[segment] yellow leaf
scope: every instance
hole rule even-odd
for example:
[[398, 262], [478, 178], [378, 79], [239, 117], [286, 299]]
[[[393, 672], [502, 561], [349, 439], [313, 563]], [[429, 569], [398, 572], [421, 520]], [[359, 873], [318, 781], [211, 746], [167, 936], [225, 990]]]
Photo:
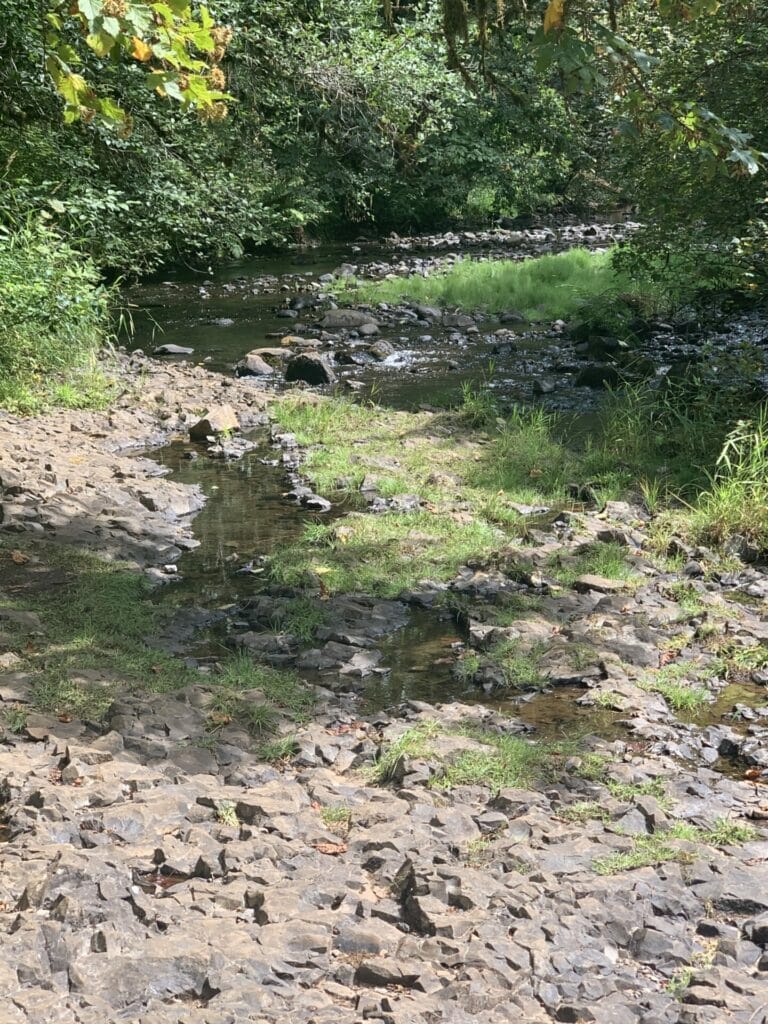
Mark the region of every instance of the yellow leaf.
[[565, 9], [565, 0], [549, 0], [548, 6], [544, 18], [544, 33], [548, 34], [552, 29], [556, 29], [561, 27], [564, 21]]
[[144, 62], [150, 60], [153, 54], [152, 48], [137, 36], [132, 36], [132, 56], [139, 61]]
[[17, 565], [21, 565], [26, 563], [30, 560], [28, 556], [18, 550], [14, 550], [11, 554], [11, 558], [13, 562]]

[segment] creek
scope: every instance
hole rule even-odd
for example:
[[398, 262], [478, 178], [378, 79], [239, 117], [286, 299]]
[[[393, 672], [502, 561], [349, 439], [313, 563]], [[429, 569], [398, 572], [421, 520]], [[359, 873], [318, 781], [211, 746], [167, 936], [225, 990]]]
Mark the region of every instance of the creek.
[[[193, 524], [199, 546], [181, 557], [178, 580], [163, 588], [159, 600], [173, 604], [233, 610], [263, 589], [261, 561], [277, 546], [297, 538], [309, 523], [329, 520], [285, 498], [286, 474], [266, 432], [255, 436], [257, 448], [235, 461], [209, 458], [195, 445], [178, 441], [150, 454], [179, 482], [200, 485], [208, 502]], [[290, 300], [306, 294], [309, 286], [353, 259], [360, 266], [394, 259], [391, 251], [369, 248], [362, 255], [348, 247], [329, 246], [300, 254], [263, 258], [203, 280], [180, 270], [163, 282], [144, 285], [130, 293], [136, 330], [133, 346], [149, 351], [161, 343], [194, 348], [194, 360], [227, 374], [247, 351], [275, 345], [275, 338], [291, 332], [295, 321], [279, 314]], [[411, 699], [434, 703], [456, 700], [485, 702], [521, 720], [543, 738], [554, 739], [591, 732], [609, 740], [625, 735], [620, 713], [584, 705], [579, 700], [586, 690], [567, 685], [515, 699], [490, 697], [457, 678], [454, 670], [455, 654], [467, 638], [451, 616], [431, 610], [410, 609], [408, 622], [377, 644], [383, 656], [378, 670], [363, 680], [358, 688], [367, 711], [391, 708]], [[426, 342], [423, 327], [402, 327], [395, 359], [338, 368], [342, 386], [349, 377], [363, 385], [358, 393], [399, 409], [456, 404], [466, 381], [481, 380], [509, 400], [530, 400], [538, 392], [531, 384], [542, 374], [554, 374], [564, 361], [557, 337], [550, 332], [519, 330], [513, 347], [494, 357], [497, 321], [486, 320], [479, 331], [458, 341], [438, 332]], [[574, 428], [588, 421], [599, 401], [599, 393], [583, 387], [538, 397], [549, 406], [577, 412]], [[693, 720], [700, 725], [719, 723], [737, 700], [753, 706], [765, 700], [764, 688], [747, 686], [737, 693], [731, 686]], [[468, 258], [496, 258], [501, 254], [481, 248], [472, 250]], [[281, 387], [276, 378], [256, 378], [260, 387]]]

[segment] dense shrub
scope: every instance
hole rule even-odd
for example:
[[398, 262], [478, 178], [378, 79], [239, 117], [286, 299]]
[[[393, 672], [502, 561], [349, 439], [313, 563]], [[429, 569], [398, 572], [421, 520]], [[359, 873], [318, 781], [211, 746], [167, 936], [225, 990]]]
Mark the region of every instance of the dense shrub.
[[[15, 232], [0, 233], [0, 405], [25, 411], [35, 410], [49, 399], [69, 404], [87, 405], [96, 399], [96, 392], [103, 395], [101, 375], [95, 370], [95, 357], [106, 336], [108, 324], [107, 295], [96, 268], [41, 223], [31, 222]], [[78, 378], [77, 396], [72, 387], [74, 376]]]

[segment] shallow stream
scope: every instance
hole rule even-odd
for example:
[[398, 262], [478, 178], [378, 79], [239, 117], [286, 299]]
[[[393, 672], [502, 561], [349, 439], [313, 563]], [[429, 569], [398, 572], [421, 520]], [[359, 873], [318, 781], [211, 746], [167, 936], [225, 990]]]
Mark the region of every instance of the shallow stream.
[[[160, 599], [169, 603], [202, 606], [210, 610], [232, 608], [256, 593], [261, 585], [262, 559], [279, 545], [297, 538], [308, 523], [329, 518], [301, 508], [285, 496], [287, 479], [265, 431], [256, 437], [258, 448], [236, 461], [209, 458], [200, 447], [179, 441], [151, 454], [180, 482], [200, 485], [208, 501], [193, 523], [199, 547], [181, 557], [178, 580], [163, 589]], [[167, 281], [133, 290], [135, 345], [151, 352], [156, 345], [173, 343], [194, 348], [194, 359], [222, 372], [231, 372], [235, 362], [251, 349], [275, 345], [274, 338], [290, 332], [293, 321], [276, 314], [288, 299], [305, 293], [307, 283], [349, 261], [392, 259], [392, 254], [370, 248], [362, 255], [348, 246], [333, 246], [260, 260], [219, 273], [211, 280], [180, 271]], [[619, 714], [578, 703], [585, 690], [570, 686], [513, 700], [492, 700], [458, 679], [453, 671], [456, 647], [464, 638], [453, 620], [432, 611], [412, 610], [408, 624], [381, 643], [383, 672], [365, 679], [363, 703], [368, 710], [390, 708], [410, 699], [436, 703], [458, 699], [491, 703], [534, 728], [540, 737], [555, 739], [592, 732], [609, 739], [626, 736]], [[500, 389], [508, 400], [532, 397], [531, 382], [543, 367], [548, 373], [559, 357], [556, 337], [521, 331], [512, 356], [492, 357], [491, 333], [498, 324], [490, 321], [447, 358], [443, 340], [417, 341], [424, 327], [403, 329], [413, 344], [385, 363], [340, 368], [340, 375], [360, 380], [377, 401], [403, 409], [457, 401], [463, 382], [480, 379]], [[702, 725], [721, 721], [737, 701], [753, 705], [766, 695], [728, 688], [693, 721]], [[580, 387], [562, 407], [578, 410], [581, 419], [590, 417], [597, 397]]]

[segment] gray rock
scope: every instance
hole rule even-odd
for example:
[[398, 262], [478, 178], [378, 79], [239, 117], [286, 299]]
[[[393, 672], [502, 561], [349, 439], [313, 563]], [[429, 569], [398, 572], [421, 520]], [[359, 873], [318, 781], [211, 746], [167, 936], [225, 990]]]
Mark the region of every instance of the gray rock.
[[158, 356], [173, 356], [190, 355], [194, 353], [194, 349], [190, 347], [186, 347], [173, 344], [164, 344], [157, 347], [153, 350], [153, 355]]
[[263, 359], [257, 349], [246, 354], [237, 364], [235, 368], [235, 372], [238, 377], [243, 376], [249, 376], [270, 375], [275, 372], [273, 367]]
[[326, 330], [357, 329], [369, 324], [378, 326], [376, 319], [371, 313], [362, 310], [352, 309], [336, 309], [328, 311], [321, 322], [321, 326]]
[[204, 440], [211, 436], [215, 436], [220, 434], [240, 430], [240, 424], [238, 415], [230, 405], [221, 405], [209, 409], [205, 416], [192, 425], [189, 430], [189, 435], [192, 440]]
[[303, 381], [315, 386], [331, 384], [336, 382], [338, 378], [327, 359], [321, 355], [313, 353], [301, 353], [291, 357], [286, 364], [285, 375], [286, 381]]

